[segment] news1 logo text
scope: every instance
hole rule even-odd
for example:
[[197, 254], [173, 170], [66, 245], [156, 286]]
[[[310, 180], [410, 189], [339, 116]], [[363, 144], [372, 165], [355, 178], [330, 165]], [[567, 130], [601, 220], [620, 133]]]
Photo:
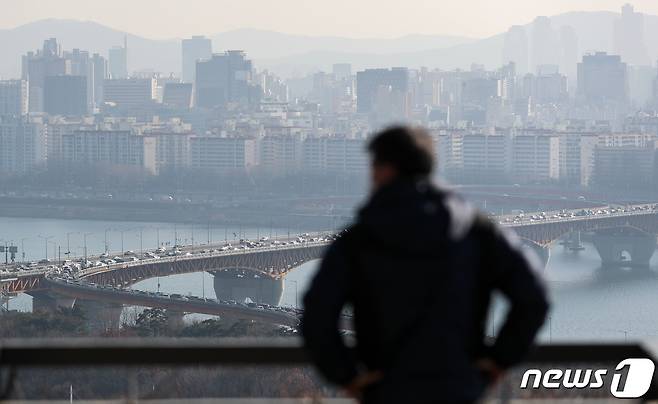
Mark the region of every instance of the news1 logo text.
[[[609, 381], [608, 369], [560, 369], [555, 368], [547, 370], [529, 369], [524, 372], [520, 385], [520, 389], [590, 389], [594, 390], [606, 388], [607, 381]], [[611, 374], [612, 378], [609, 387], [611, 394], [617, 398], [638, 398], [643, 396], [649, 389], [651, 385], [655, 368], [654, 362], [650, 359], [644, 358], [627, 358], [618, 363]]]

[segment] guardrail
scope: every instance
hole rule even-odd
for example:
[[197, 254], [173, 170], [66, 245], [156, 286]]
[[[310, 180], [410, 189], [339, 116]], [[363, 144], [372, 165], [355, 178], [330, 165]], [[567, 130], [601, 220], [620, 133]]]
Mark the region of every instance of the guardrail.
[[[283, 340], [229, 339], [220, 341], [205, 339], [145, 339], [117, 338], [112, 339], [11, 339], [2, 341], [0, 348], [0, 365], [5, 368], [23, 368], [140, 367], [152, 367], [221, 366], [225, 367], [246, 366], [310, 366], [311, 362], [299, 339], [293, 338]], [[527, 369], [547, 367], [562, 369], [607, 365], [613, 367], [626, 358], [648, 358], [656, 362], [655, 353], [644, 343], [614, 344], [583, 344], [575, 343], [542, 345], [535, 348], [522, 365], [511, 371], [506, 381], [508, 389], [517, 389], [523, 372]], [[655, 376], [648, 391], [643, 397], [642, 401], [658, 399], [658, 390]], [[592, 393], [601, 400], [601, 390], [580, 390], [582, 394]], [[501, 393], [501, 402], [506, 402], [505, 393]], [[522, 399], [532, 401], [532, 396]]]
[[[84, 338], [62, 339], [5, 339], [0, 341], [0, 365], [18, 367], [50, 366], [71, 367], [94, 365], [110, 366], [121, 365], [129, 366], [160, 365], [288, 365], [310, 364], [310, 359], [300, 341], [292, 338], [278, 341], [246, 338], [217, 340], [197, 338], [184, 339], [164, 338], [110, 338], [96, 339]], [[617, 362], [630, 357], [645, 357], [655, 360], [653, 353], [641, 343], [617, 344], [572, 343], [539, 345], [528, 356], [525, 362], [534, 364], [587, 363]]]

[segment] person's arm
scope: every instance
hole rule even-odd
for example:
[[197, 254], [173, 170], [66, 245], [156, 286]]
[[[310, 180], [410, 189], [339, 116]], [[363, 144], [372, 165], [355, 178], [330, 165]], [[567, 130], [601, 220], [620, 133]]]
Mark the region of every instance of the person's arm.
[[301, 327], [307, 349], [314, 363], [322, 374], [330, 381], [344, 387], [350, 385], [357, 377], [357, 362], [353, 351], [346, 347], [339, 332], [341, 310], [349, 299], [352, 284], [349, 269], [346, 244], [346, 239], [343, 237], [334, 242], [329, 248], [322, 261], [320, 268], [304, 298], [304, 314]]
[[542, 281], [539, 277], [540, 263], [536, 256], [526, 253], [523, 249], [519, 238], [507, 230], [492, 224], [488, 227], [490, 244], [487, 248], [488, 262], [489, 267], [483, 269], [492, 271], [492, 286], [501, 292], [507, 298], [510, 307], [503, 325], [490, 352], [490, 358], [500, 369], [506, 369], [520, 362], [528, 351], [533, 342], [538, 331], [544, 323], [549, 307], [548, 297]]

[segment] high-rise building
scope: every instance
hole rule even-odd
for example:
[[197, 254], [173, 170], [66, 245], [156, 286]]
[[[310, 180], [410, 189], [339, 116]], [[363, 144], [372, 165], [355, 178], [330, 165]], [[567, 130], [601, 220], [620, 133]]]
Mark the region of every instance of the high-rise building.
[[26, 80], [2, 80], [0, 83], [0, 116], [7, 115], [12, 115], [19, 116], [27, 114], [29, 98], [28, 93], [28, 85]]
[[46, 161], [46, 128], [42, 121], [35, 120], [31, 120], [24, 117], [13, 117], [5, 116], [0, 119], [0, 171], [3, 175], [27, 173], [44, 165]]
[[319, 173], [327, 173], [347, 175], [361, 175], [367, 171], [368, 163], [368, 157], [365, 150], [365, 139], [358, 137], [354, 138], [341, 135], [336, 135], [332, 136], [315, 136], [306, 138], [302, 145], [302, 167], [304, 171]]
[[81, 130], [62, 135], [62, 158], [65, 163], [79, 165], [88, 165], [103, 164], [111, 166], [134, 166], [141, 167], [151, 172], [155, 172], [155, 140], [151, 137], [136, 135], [128, 131], [104, 130]]
[[598, 140], [598, 135], [591, 133], [560, 133], [560, 180], [563, 184], [573, 186], [581, 186], [585, 187], [590, 185], [591, 180], [594, 168], [594, 153]]
[[627, 63], [631, 65], [649, 65], [650, 63], [647, 53], [644, 31], [644, 14], [635, 12], [633, 6], [629, 4], [625, 4], [622, 8], [621, 17], [615, 21], [614, 28], [614, 36], [613, 51], [617, 54]]
[[513, 180], [520, 183], [543, 183], [558, 180], [560, 171], [559, 146], [559, 137], [552, 133], [530, 133], [519, 134], [513, 137], [512, 146], [512, 166]]
[[84, 117], [80, 116], [75, 117], [58, 115], [56, 116], [49, 116], [47, 123], [47, 150], [48, 164], [52, 163], [59, 164], [62, 160], [62, 137], [66, 134], [71, 134], [78, 130], [94, 128], [94, 122], [93, 117], [89, 116]]
[[44, 92], [45, 78], [49, 76], [67, 75], [71, 73], [71, 65], [70, 61], [62, 56], [60, 47], [54, 37], [44, 41], [43, 49], [33, 52], [29, 52], [22, 57], [22, 79], [28, 81], [29, 87], [29, 112], [44, 112]]
[[181, 83], [169, 82], [164, 85], [163, 99], [162, 103], [171, 107], [179, 109], [188, 109], [192, 107], [193, 91], [193, 83]]
[[348, 80], [352, 78], [351, 64], [347, 63], [337, 63], [332, 66], [332, 72], [336, 80]]
[[465, 182], [476, 183], [499, 183], [508, 181], [511, 168], [511, 149], [512, 143], [510, 134], [485, 134], [476, 133], [472, 134], [465, 134], [462, 138], [462, 165], [461, 180]]
[[520, 75], [528, 74], [528, 41], [524, 26], [515, 25], [515, 26], [510, 27], [505, 36], [503, 50], [503, 64], [514, 63], [516, 67], [516, 72]]
[[628, 91], [627, 64], [622, 62], [620, 56], [616, 55], [609, 55], [604, 52], [597, 52], [593, 54], [584, 55], [581, 63], [578, 64], [578, 74], [577, 93], [578, 99], [582, 102], [592, 104], [603, 104], [612, 102], [617, 103], [626, 103], [628, 100]]
[[239, 172], [249, 170], [258, 164], [257, 145], [256, 138], [231, 136], [194, 136], [190, 138], [190, 164], [192, 168], [199, 169], [204, 169], [222, 173]]
[[463, 81], [462, 86], [462, 103], [478, 105], [482, 107], [486, 107], [491, 99], [497, 97], [501, 97], [501, 80], [497, 77], [473, 77]]
[[190, 140], [193, 135], [189, 132], [157, 132], [144, 135], [144, 137], [155, 139], [155, 174], [173, 173], [188, 167], [190, 163]]
[[406, 96], [409, 91], [409, 72], [407, 68], [394, 68], [390, 69], [366, 69], [365, 71], [357, 72], [357, 112], [362, 113], [371, 113], [375, 108], [379, 100], [378, 96], [382, 91], [400, 96]]
[[367, 172], [369, 166], [369, 162], [367, 154], [365, 150], [365, 139], [359, 138], [351, 138], [344, 136], [333, 136], [329, 137], [325, 137], [326, 141], [326, 170], [331, 173], [352, 174], [361, 174]]
[[257, 73], [255, 80], [262, 89], [263, 93], [263, 99], [272, 102], [288, 102], [289, 98], [289, 89], [287, 84], [285, 81], [266, 70]]
[[431, 106], [438, 106], [440, 101], [440, 96], [441, 78], [438, 71], [430, 71], [426, 68], [422, 68], [418, 73], [417, 80], [413, 83], [414, 87], [415, 103], [416, 105]]
[[656, 78], [656, 72], [654, 67], [650, 66], [628, 66], [628, 81], [629, 101], [635, 106], [639, 108], [644, 108], [647, 104], [652, 102], [653, 98], [653, 83]]
[[434, 144], [437, 165], [436, 170], [436, 174], [449, 179], [454, 178], [463, 167], [462, 145], [463, 141], [463, 133], [457, 130], [440, 130], [442, 131], [432, 133]]
[[559, 42], [556, 33], [552, 27], [550, 18], [544, 16], [539, 16], [534, 21], [532, 25], [532, 62], [530, 67], [530, 71], [534, 72], [538, 66], [556, 64], [560, 62]]
[[195, 84], [196, 106], [207, 108], [219, 107], [224, 106], [228, 103], [236, 103], [246, 105], [256, 103], [260, 100], [261, 94], [260, 87], [254, 85], [252, 78], [252, 63], [243, 51], [229, 51], [219, 54], [213, 54], [209, 60], [198, 61], [196, 65], [196, 79]]
[[71, 67], [70, 75], [84, 77], [86, 82], [86, 111], [92, 111], [94, 107], [94, 101], [95, 79], [93, 62], [87, 51], [82, 51], [78, 49], [74, 49], [69, 52], [64, 52], [63, 57], [69, 60]]
[[577, 76], [577, 65], [579, 58], [579, 44], [578, 37], [575, 30], [572, 26], [565, 25], [560, 28], [560, 39], [561, 51], [559, 63], [560, 70], [568, 79], [568, 86], [570, 91], [575, 92]]
[[104, 102], [108, 102], [115, 103], [121, 109], [127, 109], [137, 107], [141, 107], [152, 104], [155, 98], [155, 80], [151, 78], [130, 78], [126, 79], [109, 79], [104, 81], [103, 96], [104, 94]]
[[88, 106], [87, 77], [83, 76], [63, 75], [58, 76], [47, 76], [45, 80], [44, 93], [44, 111], [53, 115], [85, 115], [88, 111]]
[[554, 65], [546, 65], [538, 67], [538, 74], [528, 74], [523, 78], [522, 87], [522, 96], [530, 99], [534, 103], [542, 104], [562, 102], [568, 100], [568, 82], [567, 77], [559, 73], [558, 67]]
[[648, 142], [647, 144], [635, 146], [606, 146], [598, 145], [595, 149], [594, 172], [592, 181], [595, 186], [605, 188], [617, 190], [636, 189], [650, 189], [655, 185], [656, 169], [656, 142]]
[[189, 39], [183, 39], [181, 44], [182, 56], [182, 81], [188, 83], [193, 83], [195, 79], [196, 67], [197, 61], [210, 59], [212, 55], [212, 44], [211, 39], [201, 36], [194, 36]]
[[109, 74], [112, 79], [122, 79], [128, 77], [128, 59], [127, 36], [124, 36], [124, 46], [116, 46], [108, 50], [109, 68]]
[[263, 170], [263, 172], [273, 176], [284, 176], [298, 173], [301, 168], [302, 158], [302, 146], [305, 136], [301, 134], [292, 134], [278, 134], [276, 135], [268, 134], [260, 140], [260, 166]]
[[96, 53], [92, 57], [93, 72], [94, 80], [94, 107], [97, 107], [101, 105], [103, 101], [103, 92], [104, 80], [109, 79], [109, 73], [107, 61], [104, 57]]

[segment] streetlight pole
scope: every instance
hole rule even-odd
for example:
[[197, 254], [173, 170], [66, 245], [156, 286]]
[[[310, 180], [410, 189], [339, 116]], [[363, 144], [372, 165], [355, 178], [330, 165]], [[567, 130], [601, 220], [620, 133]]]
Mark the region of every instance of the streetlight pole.
[[106, 228], [104, 231], [104, 249], [105, 253], [108, 253], [109, 248], [108, 239], [108, 232], [112, 230], [111, 228]]
[[92, 235], [94, 233], [84, 233], [83, 236], [84, 254], [85, 263], [87, 260], [87, 245], [86, 240], [88, 235]]
[[[48, 243], [52, 245], [53, 249], [53, 259], [54, 261], [57, 257], [57, 251], [56, 246], [57, 248], [57, 243], [52, 241], [48, 241]], [[60, 257], [61, 259], [61, 256]]]
[[8, 263], [8, 243], [5, 239], [0, 240], [0, 241], [4, 242], [4, 245], [2, 250], [5, 252], [5, 265], [9, 264]]
[[38, 235], [39, 238], [43, 239], [45, 244], [45, 258], [47, 261], [48, 257], [47, 253], [48, 247], [48, 240], [54, 237], [52, 236], [46, 236]]
[[139, 228], [140, 246], [140, 257], [143, 258], [143, 228], [141, 227]]
[[80, 232], [68, 232], [66, 233], [67, 241], [67, 250], [65, 254], [70, 257], [70, 235], [72, 234], [76, 234]]
[[24, 245], [24, 241], [29, 238], [25, 237], [25, 238], [21, 238], [21, 246], [22, 258], [22, 262], [25, 262], [26, 254], [25, 255]]

